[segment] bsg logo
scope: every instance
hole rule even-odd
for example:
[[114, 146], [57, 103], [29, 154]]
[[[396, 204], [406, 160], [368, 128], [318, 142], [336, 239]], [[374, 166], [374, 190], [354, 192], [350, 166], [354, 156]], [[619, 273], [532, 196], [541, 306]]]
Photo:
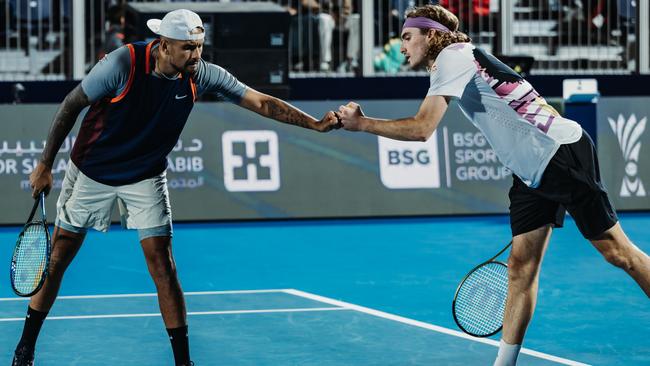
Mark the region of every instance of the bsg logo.
[[438, 153], [437, 137], [436, 132], [425, 142], [407, 142], [394, 140], [382, 137], [378, 137], [378, 141], [380, 166], [380, 177], [382, 182], [387, 188], [396, 189], [423, 188], [440, 188], [440, 183]]
[[425, 149], [421, 149], [417, 151], [414, 151], [410, 149], [405, 150], [388, 150], [388, 161], [389, 165], [401, 165], [399, 164], [408, 165], [418, 164], [427, 165], [430, 163], [429, 151]]

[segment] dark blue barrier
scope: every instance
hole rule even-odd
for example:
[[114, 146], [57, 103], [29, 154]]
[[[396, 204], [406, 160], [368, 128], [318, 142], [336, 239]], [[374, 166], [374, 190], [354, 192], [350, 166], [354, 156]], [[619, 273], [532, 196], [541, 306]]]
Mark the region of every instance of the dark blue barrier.
[[[371, 78], [298, 78], [289, 80], [290, 92], [290, 100], [330, 100], [337, 99], [341, 100], [360, 99], [420, 99], [424, 97], [429, 87], [429, 79], [425, 77], [375, 77]], [[581, 78], [597, 78], [601, 96], [645, 96], [650, 94], [646, 86], [650, 84], [650, 75], [580, 75]], [[79, 81], [35, 81], [33, 82], [20, 82], [25, 88], [23, 103], [56, 103], [61, 101], [69, 91], [77, 85]], [[527, 78], [543, 97], [562, 97], [562, 81], [567, 78], [575, 78], [576, 75], [540, 75]], [[13, 103], [12, 87], [17, 82], [0, 82], [0, 104]]]

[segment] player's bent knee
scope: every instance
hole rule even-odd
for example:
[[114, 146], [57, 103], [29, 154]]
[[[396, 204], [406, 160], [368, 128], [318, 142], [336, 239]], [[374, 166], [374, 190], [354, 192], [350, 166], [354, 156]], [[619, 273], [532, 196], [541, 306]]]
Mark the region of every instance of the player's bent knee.
[[632, 261], [629, 255], [626, 255], [623, 251], [616, 249], [609, 249], [602, 252], [603, 257], [610, 263], [615, 266], [625, 270], [628, 270], [632, 268]]
[[599, 248], [601, 254], [602, 254], [606, 261], [617, 267], [627, 270], [632, 267], [632, 254], [627, 248], [608, 245], [609, 246]]
[[531, 256], [527, 255], [517, 254], [516, 252], [512, 252], [508, 259], [508, 263], [509, 271], [511, 268], [514, 272], [523, 273], [533, 271], [533, 273], [538, 265], [538, 260]]
[[151, 276], [154, 282], [158, 285], [166, 285], [177, 281], [177, 277], [175, 269], [161, 269], [157, 270], [151, 271]]
[[150, 259], [150, 269], [151, 275], [156, 282], [161, 281], [165, 282], [172, 280], [176, 278], [176, 268], [173, 262], [167, 257], [158, 257]]
[[51, 278], [60, 278], [63, 274], [65, 271], [67, 267], [67, 265], [66, 261], [61, 260], [59, 257], [51, 256], [48, 271], [48, 276]]
[[538, 263], [530, 259], [522, 258], [515, 256], [511, 255], [508, 261], [508, 273], [509, 281], [514, 282], [530, 282], [534, 277], [538, 270]]
[[167, 284], [176, 282], [177, 280], [176, 272], [174, 271], [162, 271], [158, 272], [152, 273], [152, 278], [156, 284]]

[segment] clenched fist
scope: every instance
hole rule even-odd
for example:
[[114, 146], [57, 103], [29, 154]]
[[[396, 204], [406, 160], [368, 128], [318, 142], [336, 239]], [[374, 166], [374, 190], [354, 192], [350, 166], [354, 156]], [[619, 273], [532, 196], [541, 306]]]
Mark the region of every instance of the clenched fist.
[[313, 126], [313, 129], [322, 132], [327, 132], [333, 129], [337, 129], [341, 127], [339, 120], [339, 118], [335, 112], [330, 111], [325, 114], [323, 118]]
[[363, 113], [359, 104], [352, 102], [350, 102], [344, 106], [340, 106], [338, 115], [339, 115], [341, 124], [344, 129], [352, 131], [361, 131], [362, 129], [361, 122], [362, 124], [362, 119], [365, 115]]
[[32, 190], [32, 194], [33, 198], [37, 198], [40, 193], [44, 192], [47, 196], [53, 184], [53, 179], [51, 171], [51, 168], [46, 165], [42, 162], [39, 162], [34, 170], [30, 175], [29, 179]]

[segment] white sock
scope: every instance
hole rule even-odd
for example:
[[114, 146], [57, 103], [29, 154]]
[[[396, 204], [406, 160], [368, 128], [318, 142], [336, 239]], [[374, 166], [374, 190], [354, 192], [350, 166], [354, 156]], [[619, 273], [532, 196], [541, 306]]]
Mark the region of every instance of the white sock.
[[522, 346], [517, 344], [513, 345], [506, 343], [502, 338], [500, 342], [497, 358], [494, 363], [494, 366], [516, 366], [517, 358]]

